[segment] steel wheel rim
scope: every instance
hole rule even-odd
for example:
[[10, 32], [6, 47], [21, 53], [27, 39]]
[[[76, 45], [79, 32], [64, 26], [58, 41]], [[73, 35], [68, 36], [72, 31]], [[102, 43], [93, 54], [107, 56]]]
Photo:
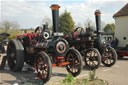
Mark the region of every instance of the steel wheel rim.
[[86, 62], [89, 66], [94, 67], [98, 65], [98, 53], [96, 51], [90, 50], [92, 51], [88, 51], [86, 55], [85, 54]]
[[[42, 58], [45, 56], [41, 57], [39, 56], [41, 55], [39, 55], [36, 61], [35, 69], [36, 69], [38, 76], [39, 79], [43, 80], [47, 78], [48, 72], [48, 67], [46, 61], [46, 59]], [[41, 62], [40, 63], [40, 61], [41, 61]]]

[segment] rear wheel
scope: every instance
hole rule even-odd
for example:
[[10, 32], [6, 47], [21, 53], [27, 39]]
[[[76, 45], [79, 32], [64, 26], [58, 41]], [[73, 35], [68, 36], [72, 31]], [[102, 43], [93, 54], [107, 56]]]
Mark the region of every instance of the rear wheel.
[[51, 61], [49, 57], [45, 52], [42, 51], [38, 53], [36, 57], [35, 64], [35, 69], [37, 73], [38, 78], [44, 82], [45, 83], [50, 79], [51, 75], [52, 68], [51, 65]]
[[24, 65], [24, 49], [20, 41], [18, 40], [12, 40], [10, 41], [9, 41], [7, 49], [7, 55], [8, 65], [10, 69], [10, 70], [15, 71], [21, 71]]
[[81, 54], [75, 49], [71, 49], [73, 48], [69, 49], [66, 55], [66, 62], [67, 62], [71, 63], [66, 66], [68, 72], [72, 74], [74, 76], [76, 76], [80, 74], [83, 67]]
[[100, 66], [101, 60], [101, 56], [98, 50], [94, 48], [92, 48], [88, 49], [86, 52], [85, 50], [84, 59], [85, 65], [90, 69], [92, 69], [90, 70], [96, 69]]
[[115, 50], [116, 49], [114, 49], [111, 47], [106, 47], [105, 51], [102, 53], [102, 64], [108, 67], [109, 67], [113, 66], [116, 62], [117, 60], [117, 54]]

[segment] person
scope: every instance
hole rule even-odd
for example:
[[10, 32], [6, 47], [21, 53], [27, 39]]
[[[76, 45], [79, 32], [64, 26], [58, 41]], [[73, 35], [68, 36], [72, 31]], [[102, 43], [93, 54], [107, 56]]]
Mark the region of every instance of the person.
[[111, 46], [116, 49], [118, 46], [119, 41], [118, 40], [115, 36], [111, 43]]

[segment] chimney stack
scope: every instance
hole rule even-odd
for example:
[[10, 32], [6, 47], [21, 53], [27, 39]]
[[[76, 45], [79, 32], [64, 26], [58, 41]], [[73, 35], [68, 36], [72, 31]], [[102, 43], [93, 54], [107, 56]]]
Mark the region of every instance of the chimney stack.
[[96, 25], [96, 30], [98, 36], [102, 30], [101, 29], [101, 14], [100, 10], [96, 10], [95, 13]]
[[60, 31], [59, 28], [59, 10], [60, 6], [56, 4], [53, 4], [53, 6], [52, 4], [50, 8], [52, 9], [52, 13], [53, 23], [53, 32], [56, 33]]

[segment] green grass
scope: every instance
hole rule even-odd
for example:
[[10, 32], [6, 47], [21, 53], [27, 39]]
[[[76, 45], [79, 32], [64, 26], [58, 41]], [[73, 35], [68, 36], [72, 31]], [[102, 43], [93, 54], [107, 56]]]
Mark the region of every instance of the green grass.
[[96, 79], [95, 77], [96, 75], [96, 70], [93, 70], [89, 72], [89, 80], [92, 81]]
[[66, 78], [61, 82], [66, 85], [71, 85], [76, 82], [76, 79], [70, 74], [68, 74]]
[[96, 78], [96, 70], [92, 70], [94, 71], [90, 71], [88, 78], [77, 78], [79, 79], [74, 78], [71, 74], [68, 74], [65, 79], [59, 82], [51, 84], [52, 85], [108, 85], [108, 82], [101, 79]]

